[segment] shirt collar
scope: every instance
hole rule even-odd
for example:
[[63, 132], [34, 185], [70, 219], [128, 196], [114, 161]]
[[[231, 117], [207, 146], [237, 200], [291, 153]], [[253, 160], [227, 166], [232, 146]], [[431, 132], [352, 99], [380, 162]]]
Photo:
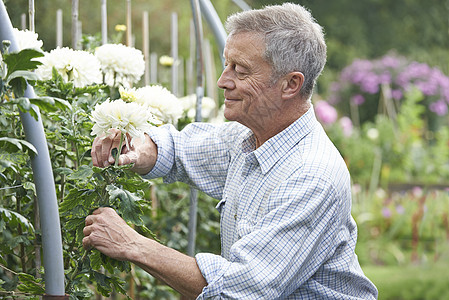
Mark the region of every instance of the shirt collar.
[[[258, 148], [252, 152], [255, 156], [261, 168], [262, 173], [266, 174], [278, 160], [282, 157], [295, 145], [313, 129], [316, 125], [316, 120], [313, 106], [311, 106], [309, 110], [292, 124], [284, 130], [268, 140]], [[243, 152], [247, 153], [251, 151], [250, 149], [254, 149], [256, 141], [253, 133], [251, 131], [243, 141], [242, 146]]]

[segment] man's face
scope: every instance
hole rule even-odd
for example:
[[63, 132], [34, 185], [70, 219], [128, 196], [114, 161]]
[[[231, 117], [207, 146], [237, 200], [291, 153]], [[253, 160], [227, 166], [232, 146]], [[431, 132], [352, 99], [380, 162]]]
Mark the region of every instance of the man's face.
[[280, 93], [279, 84], [271, 82], [272, 67], [263, 57], [265, 46], [263, 38], [257, 34], [251, 33], [240, 33], [235, 35], [231, 35], [228, 39], [224, 50], [225, 68], [221, 76], [218, 81], [218, 86], [224, 90], [225, 102], [224, 116], [229, 120], [238, 122], [248, 127], [254, 131], [258, 131], [263, 130], [264, 126], [269, 126], [276, 114], [275, 110], [279, 109]]

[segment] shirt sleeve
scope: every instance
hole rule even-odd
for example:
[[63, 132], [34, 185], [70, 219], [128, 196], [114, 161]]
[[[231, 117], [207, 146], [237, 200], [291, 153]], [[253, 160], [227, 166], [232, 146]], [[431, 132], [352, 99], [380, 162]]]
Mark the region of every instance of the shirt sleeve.
[[144, 178], [149, 179], [163, 177], [165, 183], [171, 183], [177, 181], [184, 182], [196, 188], [217, 199], [221, 199], [226, 178], [228, 167], [231, 160], [231, 152], [232, 146], [229, 142], [235, 140], [235, 135], [240, 134], [241, 128], [232, 123], [226, 123], [219, 125], [204, 123], [191, 123], [181, 131], [176, 130], [171, 124], [153, 128], [148, 134], [158, 147], [158, 155], [156, 163], [154, 167]]
[[201, 253], [196, 255], [196, 261], [208, 284], [197, 299], [274, 299], [285, 298], [296, 290], [313, 276], [317, 271], [333, 254], [340, 244], [347, 243], [350, 234], [342, 216], [342, 211], [348, 211], [350, 204], [342, 204], [342, 197], [328, 180], [309, 174], [301, 174], [297, 178], [286, 181], [271, 194], [268, 205], [267, 214], [254, 224], [249, 220], [240, 220], [238, 227], [239, 240], [231, 248], [229, 261], [217, 255]]

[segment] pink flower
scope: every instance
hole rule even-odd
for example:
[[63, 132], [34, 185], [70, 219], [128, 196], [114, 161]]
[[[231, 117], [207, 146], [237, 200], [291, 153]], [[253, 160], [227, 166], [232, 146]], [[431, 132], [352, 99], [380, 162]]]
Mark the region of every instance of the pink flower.
[[338, 116], [337, 113], [336, 109], [325, 101], [321, 100], [315, 103], [315, 110], [317, 117], [323, 124], [327, 125], [332, 124], [336, 121]]
[[391, 210], [387, 207], [383, 207], [382, 212], [382, 216], [387, 219], [391, 218], [392, 215]]
[[351, 102], [356, 105], [360, 105], [364, 103], [365, 102], [365, 98], [360, 94], [357, 94], [352, 97], [351, 98]]
[[344, 136], [349, 137], [347, 136], [351, 136], [353, 131], [353, 124], [350, 118], [346, 117], [342, 117], [339, 121], [339, 123], [342, 128]]

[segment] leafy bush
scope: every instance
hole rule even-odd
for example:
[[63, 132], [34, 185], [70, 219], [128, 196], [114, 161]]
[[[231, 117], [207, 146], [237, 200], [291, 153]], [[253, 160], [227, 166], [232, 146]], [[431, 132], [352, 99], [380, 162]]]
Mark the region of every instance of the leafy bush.
[[[24, 133], [20, 124], [19, 111], [28, 112], [37, 117], [37, 106], [40, 110], [50, 154], [60, 209], [62, 230], [66, 291], [74, 299], [90, 299], [93, 294], [92, 286], [102, 295], [109, 296], [115, 291], [126, 295], [131, 280], [137, 283], [137, 290], [140, 295], [174, 298], [173, 291], [150, 276], [132, 268], [129, 263], [113, 260], [95, 250], [85, 251], [81, 245], [85, 217], [99, 206], [112, 206], [130, 224], [139, 232], [150, 237], [156, 237], [148, 228], [154, 231], [162, 242], [184, 252], [187, 244], [187, 231], [185, 225], [188, 220], [188, 205], [189, 187], [181, 184], [167, 186], [159, 180], [148, 181], [130, 171], [128, 166], [111, 166], [104, 169], [93, 167], [90, 156], [90, 149], [93, 142], [91, 113], [96, 104], [101, 103], [117, 91], [101, 84], [77, 87], [68, 75], [66, 79], [53, 67], [51, 79], [40, 81], [32, 72], [40, 63], [33, 60], [43, 55], [41, 51], [28, 49], [2, 56], [0, 72], [0, 126], [1, 137], [0, 164], [0, 241], [1, 247], [0, 268], [1, 296], [14, 294], [34, 298], [44, 292], [45, 282], [41, 279], [40, 254], [40, 231], [35, 222], [35, 193], [29, 157], [36, 151], [32, 145], [24, 140]], [[218, 224], [218, 214], [214, 209], [216, 201], [200, 193], [200, 206], [197, 250], [219, 253]], [[33, 84], [37, 93], [42, 96], [35, 99], [25, 98], [23, 92], [27, 83]], [[186, 115], [182, 115], [183, 125], [193, 121]]]

